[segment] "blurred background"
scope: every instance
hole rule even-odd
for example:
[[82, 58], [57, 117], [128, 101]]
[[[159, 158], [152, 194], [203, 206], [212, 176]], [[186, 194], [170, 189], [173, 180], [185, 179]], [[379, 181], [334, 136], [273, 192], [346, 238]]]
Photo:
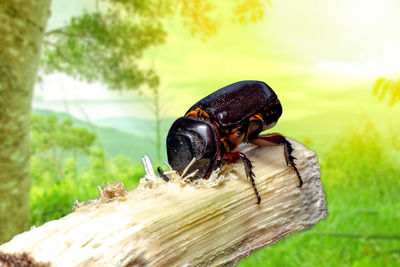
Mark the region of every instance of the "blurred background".
[[276, 92], [283, 106], [283, 114], [273, 131], [298, 140], [316, 152], [320, 160], [323, 184], [328, 204], [328, 217], [311, 229], [291, 236], [249, 257], [239, 266], [400, 266], [400, 136], [400, 2], [396, 0], [339, 0], [335, 1], [251, 0], [214, 1], [208, 0], [130, 1], [112, 0], [53, 0], [42, 48], [42, 55], [32, 103], [30, 172], [31, 182], [30, 207], [30, 225], [39, 225], [68, 214], [75, 199], [86, 200], [97, 196], [97, 185], [117, 181], [124, 182], [128, 190], [134, 188], [144, 172], [140, 163], [144, 154], [150, 155], [155, 165], [166, 160], [165, 137], [172, 122], [187, 111], [192, 104], [221, 87], [240, 80], [261, 80], [270, 85]]

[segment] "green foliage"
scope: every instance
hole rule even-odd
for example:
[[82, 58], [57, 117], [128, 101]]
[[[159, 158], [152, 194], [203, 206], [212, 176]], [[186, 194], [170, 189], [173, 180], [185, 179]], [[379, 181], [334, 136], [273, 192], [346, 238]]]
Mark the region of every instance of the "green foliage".
[[381, 101], [383, 100], [385, 96], [388, 96], [390, 100], [389, 101], [388, 106], [392, 106], [398, 102], [400, 101], [400, 79], [395, 80], [391, 80], [386, 78], [380, 78], [376, 80], [376, 81], [373, 88], [373, 95], [379, 97], [377, 98]]
[[48, 221], [60, 218], [65, 215], [71, 212], [72, 203], [75, 199], [74, 192], [76, 188], [74, 186], [72, 180], [68, 179], [66, 180], [53, 183], [43, 183], [35, 182], [31, 189], [31, 196], [30, 205], [31, 215], [30, 219], [31, 225], [40, 225]]
[[397, 153], [390, 144], [389, 138], [383, 137], [370, 122], [362, 129], [354, 129], [346, 136], [338, 140], [336, 144], [332, 145], [321, 161], [322, 180], [328, 204], [328, 217], [309, 230], [291, 236], [280, 241], [269, 248], [261, 250], [242, 262], [239, 266], [400, 266], [400, 256], [399, 252], [400, 236], [398, 225], [400, 218], [400, 202], [398, 174], [400, 170]]
[[64, 119], [60, 123], [55, 115], [44, 116], [32, 115], [31, 117], [31, 132], [32, 136], [31, 141], [32, 149], [32, 153], [45, 153], [58, 148], [68, 151], [78, 150], [85, 153], [88, 153], [88, 149], [94, 142], [96, 138], [95, 134], [84, 128], [78, 128], [73, 126], [73, 121], [70, 119]]
[[[34, 176], [31, 191], [30, 201], [31, 215], [31, 225], [40, 225], [48, 221], [60, 218], [72, 212], [72, 207], [75, 200], [84, 201], [96, 198], [99, 194], [97, 186], [103, 187], [106, 182], [113, 183], [114, 181], [123, 182], [128, 191], [137, 185], [140, 178], [144, 176], [143, 167], [139, 164], [133, 165], [131, 161], [124, 156], [120, 155], [109, 162], [106, 166], [108, 171], [107, 174], [101, 172], [102, 168], [94, 169], [90, 165], [81, 171], [76, 179], [65, 173], [65, 178], [61, 181], [55, 181], [51, 179], [40, 179], [43, 177]], [[102, 159], [93, 159], [93, 165], [100, 166], [96, 161]]]
[[[90, 132], [94, 131], [97, 137], [97, 140], [101, 140], [101, 144], [107, 155], [107, 160], [120, 154], [122, 154], [130, 158], [135, 162], [140, 162], [144, 154], [147, 154], [150, 158], [155, 159], [157, 155], [156, 150], [151, 145], [149, 148], [149, 143], [154, 136], [152, 125], [155, 123], [151, 120], [136, 120], [135, 118], [118, 121], [118, 118], [107, 119], [106, 122], [105, 127], [94, 125], [71, 116], [65, 113], [62, 113], [45, 110], [34, 109], [33, 114], [42, 116], [55, 115], [59, 121], [67, 119], [72, 120], [74, 127], [87, 129]], [[132, 126], [127, 132], [119, 131], [117, 125], [108, 123], [111, 121], [123, 124], [128, 124]], [[88, 160], [86, 154], [82, 154], [77, 159], [78, 169], [80, 166], [87, 165]], [[175, 120], [171, 118], [161, 120], [163, 127], [160, 131], [168, 131], [167, 125], [168, 126]], [[133, 129], [137, 130], [136, 134], [128, 133]], [[138, 135], [139, 131], [146, 134], [146, 136]], [[165, 147], [163, 147], [163, 153], [165, 153]], [[104, 122], [99, 123], [104, 125]]]
[[253, 23], [261, 20], [264, 16], [265, 9], [265, 5], [268, 3], [270, 6], [271, 4], [270, 0], [267, 1], [263, 0], [254, 0], [250, 1], [244, 0], [236, 0], [238, 3], [236, 7], [234, 8], [235, 20], [236, 21], [240, 23], [244, 24], [252, 22]]
[[[32, 116], [31, 130], [32, 149], [30, 173], [32, 180], [32, 185], [30, 198], [31, 220], [31, 225], [40, 225], [47, 221], [59, 218], [71, 212], [74, 200], [86, 200], [95, 198], [98, 194], [98, 185], [102, 186], [107, 182], [123, 182], [128, 190], [133, 188], [144, 174], [141, 165], [134, 165], [126, 156], [120, 155], [107, 162], [104, 150], [100, 147], [95, 146], [96, 135], [86, 129], [75, 127], [70, 119], [64, 119], [60, 123], [54, 115], [40, 116]], [[89, 165], [78, 169], [78, 155], [84, 155], [89, 158]]]
[[[31, 118], [31, 164], [33, 167], [34, 174], [36, 174], [36, 170], [40, 170], [40, 176], [57, 178], [59, 180], [63, 179], [64, 175], [64, 161], [67, 153], [72, 154], [74, 160], [69, 162], [69, 167], [76, 169], [76, 164], [78, 156], [82, 154], [86, 155], [89, 154], [89, 149], [94, 143], [96, 138], [95, 134], [83, 128], [74, 127], [71, 119], [64, 119], [60, 123], [55, 115], [44, 116], [32, 115]], [[75, 165], [74, 167], [71, 167], [71, 163]]]
[[105, 84], [111, 89], [132, 89], [146, 83], [152, 86], [158, 83], [158, 79], [152, 69], [140, 69], [139, 61], [144, 51], [151, 46], [164, 43], [165, 33], [157, 19], [152, 20], [146, 13], [142, 15], [139, 10], [129, 16], [117, 15], [121, 12], [115, 7], [106, 14], [94, 13], [72, 18], [68, 27], [51, 31], [47, 33], [49, 39], [45, 44], [44, 61], [47, 72], [58, 71], [89, 82], [100, 81]]

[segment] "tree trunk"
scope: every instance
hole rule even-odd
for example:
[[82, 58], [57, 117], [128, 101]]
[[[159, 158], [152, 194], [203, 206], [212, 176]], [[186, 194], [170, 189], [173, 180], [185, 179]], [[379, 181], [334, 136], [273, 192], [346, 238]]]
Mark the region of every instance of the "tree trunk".
[[50, 14], [50, 0], [2, 0], [0, 4], [0, 194], [1, 198], [0, 205], [0, 244], [28, 226], [29, 216], [29, 190], [30, 186], [29, 171], [29, 126], [33, 89], [36, 77], [45, 27]]
[[39, 227], [18, 235], [0, 247], [0, 263], [9, 263], [20, 258], [57, 266], [231, 266], [253, 253], [256, 249], [268, 246], [293, 233], [307, 228], [315, 224], [327, 215], [326, 204], [321, 182], [317, 155], [300, 144], [293, 142], [294, 154], [298, 168], [304, 183], [299, 188], [299, 180], [294, 170], [286, 165], [283, 147], [266, 147], [247, 150], [246, 154], [253, 163], [256, 185], [262, 199], [259, 205], [252, 187], [245, 174], [242, 163], [224, 165], [218, 176], [213, 173], [209, 180], [198, 180], [197, 184], [184, 182], [179, 175], [170, 173], [172, 179], [168, 183], [154, 174], [154, 170], [148, 160], [144, 160], [146, 175], [140, 182], [139, 187], [127, 193], [119, 184], [109, 185], [102, 190], [100, 199], [85, 205], [79, 202], [76, 211], [61, 219], [49, 222]]

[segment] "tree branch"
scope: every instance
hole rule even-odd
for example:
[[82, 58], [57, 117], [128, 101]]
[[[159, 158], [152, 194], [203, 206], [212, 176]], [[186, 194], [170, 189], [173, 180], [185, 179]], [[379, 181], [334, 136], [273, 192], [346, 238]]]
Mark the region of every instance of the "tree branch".
[[[171, 179], [168, 183], [155, 175], [149, 160], [144, 160], [145, 169], [147, 173], [137, 188], [125, 194], [121, 188], [114, 190], [104, 189], [100, 199], [78, 209], [71, 214], [19, 235], [0, 247], [3, 253], [25, 253], [37, 261], [47, 262], [54, 266], [212, 266], [229, 266], [235, 264], [258, 248], [268, 246], [293, 233], [307, 228], [315, 224], [327, 215], [326, 204], [321, 182], [317, 155], [296, 142], [292, 141], [297, 165], [304, 182], [302, 187], [298, 187], [299, 181], [294, 171], [286, 165], [282, 147], [245, 148], [244, 152], [253, 163], [257, 187], [262, 199], [261, 204], [257, 205], [253, 189], [244, 172], [243, 163], [228, 164], [217, 174], [213, 173], [209, 180], [197, 180], [197, 183], [187, 183], [178, 175], [170, 172]], [[105, 194], [112, 197], [104, 198]]]

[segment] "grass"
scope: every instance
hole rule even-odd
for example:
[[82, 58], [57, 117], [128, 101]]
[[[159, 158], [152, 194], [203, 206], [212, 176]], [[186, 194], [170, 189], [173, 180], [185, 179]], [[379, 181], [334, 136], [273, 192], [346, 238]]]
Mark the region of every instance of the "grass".
[[325, 153], [321, 161], [322, 180], [328, 206], [328, 217], [309, 230], [292, 235], [267, 248], [260, 250], [242, 262], [239, 266], [361, 266], [400, 266], [400, 188], [398, 160], [397, 152], [392, 150], [388, 140], [384, 139], [369, 122], [363, 131], [353, 129], [351, 134], [341, 140]]
[[360, 193], [354, 188], [344, 188], [325, 186], [327, 196], [329, 216], [310, 230], [298, 233], [254, 254], [238, 266], [400, 266], [400, 233], [399, 228], [400, 216], [399, 209], [400, 197], [394, 191], [390, 196], [383, 197], [378, 187]]

